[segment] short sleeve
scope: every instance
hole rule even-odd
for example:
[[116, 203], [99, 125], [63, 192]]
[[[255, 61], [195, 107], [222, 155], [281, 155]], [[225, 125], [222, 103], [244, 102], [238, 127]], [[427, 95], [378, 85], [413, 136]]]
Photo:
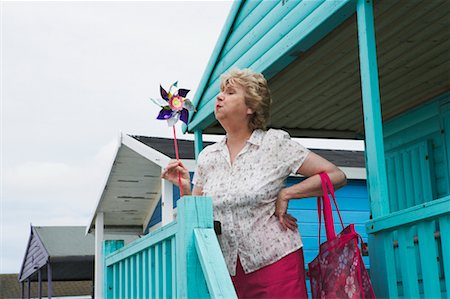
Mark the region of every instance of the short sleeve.
[[291, 138], [288, 133], [284, 131], [280, 131], [281, 133], [281, 138], [278, 139], [278, 160], [281, 165], [282, 166], [288, 169], [290, 173], [296, 173], [297, 171], [302, 165], [310, 151], [298, 142], [292, 139]]
[[196, 167], [192, 181], [192, 184], [197, 187], [202, 188], [203, 188], [205, 180], [205, 172], [204, 167], [205, 169], [204, 160], [205, 160], [203, 156], [204, 151], [201, 151], [199, 155], [197, 160], [197, 164]]

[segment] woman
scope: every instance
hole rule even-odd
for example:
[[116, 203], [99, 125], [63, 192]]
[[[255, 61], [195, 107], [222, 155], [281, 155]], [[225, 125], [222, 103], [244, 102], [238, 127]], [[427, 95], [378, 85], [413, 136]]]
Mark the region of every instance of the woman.
[[[271, 98], [267, 83], [262, 75], [247, 69], [241, 70], [235, 69], [221, 76], [221, 91], [216, 99], [215, 116], [227, 133], [222, 141], [205, 148], [199, 155], [193, 181], [194, 186], [192, 193], [188, 170], [178, 161], [171, 162], [163, 172], [162, 177], [178, 185], [178, 170], [181, 174], [183, 194], [204, 195], [213, 197], [214, 219], [221, 222], [221, 233], [218, 237], [232, 280], [239, 298], [307, 298], [302, 243], [297, 227], [297, 219], [286, 213], [289, 200], [322, 195], [320, 172], [327, 172], [336, 189], [346, 184], [346, 175], [333, 164], [310, 151], [291, 139], [285, 131], [271, 129], [266, 132], [266, 123], [269, 117]], [[292, 172], [303, 175], [308, 178], [298, 184], [285, 188], [282, 183]]]

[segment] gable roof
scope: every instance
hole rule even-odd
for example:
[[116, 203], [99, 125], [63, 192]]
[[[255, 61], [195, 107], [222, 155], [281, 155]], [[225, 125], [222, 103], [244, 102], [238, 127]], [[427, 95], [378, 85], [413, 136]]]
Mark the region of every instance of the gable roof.
[[56, 258], [72, 256], [91, 256], [95, 254], [94, 247], [94, 236], [84, 236], [84, 226], [34, 226], [33, 229], [35, 233], [39, 235], [39, 238], [42, 242], [50, 257], [51, 258]]
[[[177, 158], [176, 157], [173, 139], [156, 137], [151, 137], [135, 135], [129, 135], [137, 140], [154, 149], [173, 159]], [[183, 159], [188, 159], [195, 160], [194, 142], [190, 140], [177, 139], [177, 142], [180, 154]], [[213, 144], [213, 142], [203, 142], [204, 147], [205, 146]]]
[[[273, 100], [271, 119], [268, 127], [287, 130], [294, 137], [363, 139], [365, 134], [361, 93], [357, 20], [355, 12], [355, 0], [329, 1], [242, 1], [236, 2], [231, 11], [193, 99], [197, 112], [191, 113], [187, 130], [193, 132], [198, 130], [205, 134], [223, 134], [223, 130], [214, 117], [214, 100], [219, 91], [219, 77], [233, 67], [248, 68], [263, 73], [268, 81]], [[373, 10], [376, 39], [380, 96], [383, 121], [387, 121], [417, 106], [449, 91], [450, 81], [448, 61], [448, 32], [443, 25], [448, 18], [448, 0], [423, 0], [407, 6], [408, 1], [373, 1]]]
[[[49, 263], [51, 264], [53, 276], [53, 280], [87, 280], [92, 278], [92, 273], [94, 254], [94, 237], [90, 235], [86, 236], [84, 233], [85, 228], [82, 226], [31, 226], [30, 235], [19, 275], [19, 281], [23, 281], [30, 277], [36, 281], [37, 272]], [[47, 274], [45, 270], [42, 277], [46, 277]]]

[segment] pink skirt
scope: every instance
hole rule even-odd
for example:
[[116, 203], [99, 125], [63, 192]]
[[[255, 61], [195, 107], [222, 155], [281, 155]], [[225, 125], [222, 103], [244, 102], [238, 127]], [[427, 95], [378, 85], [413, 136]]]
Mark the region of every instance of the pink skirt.
[[307, 295], [304, 264], [303, 249], [299, 249], [276, 262], [251, 273], [245, 274], [239, 259], [237, 259], [236, 275], [231, 277], [239, 299], [246, 298], [275, 298], [279, 299], [296, 298], [308, 298]]

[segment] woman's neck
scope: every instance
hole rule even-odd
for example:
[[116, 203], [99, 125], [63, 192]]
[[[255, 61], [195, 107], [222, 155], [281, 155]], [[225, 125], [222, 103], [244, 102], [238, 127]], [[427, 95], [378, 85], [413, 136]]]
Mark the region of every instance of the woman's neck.
[[227, 130], [227, 143], [230, 144], [235, 145], [244, 143], [249, 139], [252, 134], [252, 130], [248, 127], [244, 128], [240, 128], [235, 130]]
[[244, 147], [247, 141], [250, 137], [252, 133], [252, 132], [247, 126], [246, 128], [242, 128], [237, 130], [225, 130], [227, 131], [227, 135], [226, 144], [229, 152], [230, 158], [230, 163], [233, 164], [237, 156], [241, 151]]

